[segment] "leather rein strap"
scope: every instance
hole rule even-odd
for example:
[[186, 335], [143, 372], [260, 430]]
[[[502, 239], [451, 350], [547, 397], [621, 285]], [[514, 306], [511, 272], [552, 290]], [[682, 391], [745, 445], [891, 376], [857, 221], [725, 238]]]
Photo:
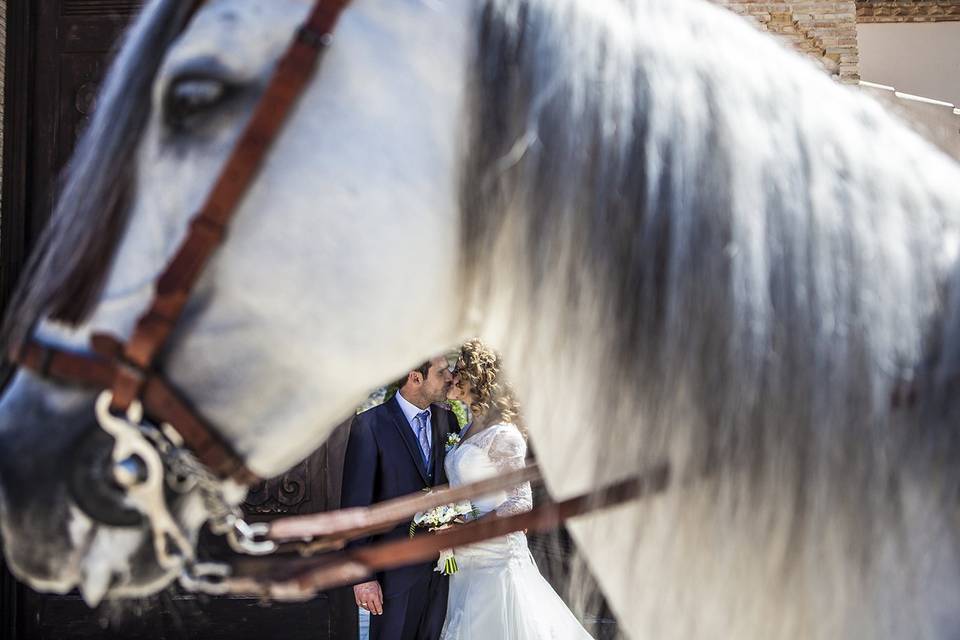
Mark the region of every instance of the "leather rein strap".
[[[459, 547], [518, 531], [539, 532], [551, 531], [568, 519], [583, 514], [617, 506], [664, 491], [670, 483], [670, 469], [665, 463], [645, 473], [558, 503], [547, 501], [530, 511], [510, 516], [484, 518], [432, 534], [419, 535], [409, 540], [386, 542], [309, 557], [293, 558], [281, 563], [264, 558], [242, 558], [233, 564], [233, 574], [218, 585], [218, 593], [253, 595], [281, 600], [303, 600], [327, 589], [358, 582], [378, 572], [418, 563], [434, 561], [441, 550]], [[481, 495], [492, 487], [514, 486], [525, 479], [539, 479], [539, 470], [532, 466], [489, 480], [451, 489], [442, 489], [426, 496], [413, 496], [371, 507], [365, 515], [363, 525], [354, 529], [342, 511], [318, 515], [313, 522], [316, 530], [327, 537], [327, 543], [339, 548], [349, 539], [376, 532], [388, 531], [397, 524], [409, 521], [416, 511], [471, 496]], [[296, 530], [300, 536], [310, 530], [303, 516], [274, 521], [270, 534], [276, 538], [277, 529]]]
[[[42, 375], [52, 377], [61, 382], [112, 390], [112, 411], [124, 413], [135, 400], [141, 400], [152, 419], [172, 424], [198, 460], [219, 476], [248, 484], [258, 479], [231, 448], [174, 390], [154, 369], [155, 360], [165, 345], [186, 305], [192, 290], [213, 253], [223, 241], [230, 221], [250, 187], [286, 120], [312, 77], [321, 53], [330, 42], [336, 22], [350, 0], [317, 0], [305, 21], [279, 61], [271, 79], [251, 118], [199, 212], [192, 219], [186, 236], [156, 283], [154, 296], [147, 310], [139, 319], [127, 344], [109, 336], [97, 335], [92, 339], [95, 356], [82, 355], [45, 346], [33, 339], [10, 353], [13, 361]], [[199, 0], [193, 11], [204, 2]]]

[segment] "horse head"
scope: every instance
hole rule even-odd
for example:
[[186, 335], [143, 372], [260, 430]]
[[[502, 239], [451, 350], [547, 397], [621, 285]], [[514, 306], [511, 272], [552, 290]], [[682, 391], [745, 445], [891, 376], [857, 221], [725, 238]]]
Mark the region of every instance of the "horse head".
[[[458, 3], [403, 2], [388, 8], [373, 2], [356, 2], [340, 20], [336, 40], [232, 222], [227, 243], [210, 264], [163, 357], [160, 367], [258, 475], [276, 475], [309, 454], [370, 390], [431, 351], [458, 340], [459, 312], [455, 162], [466, 53], [466, 12]], [[76, 157], [42, 256], [34, 261], [32, 281], [21, 291], [21, 319], [41, 342], [83, 352], [98, 331], [126, 338], [152, 296], [153, 283], [171, 257], [311, 3], [300, 0], [232, 0], [206, 3], [185, 26], [187, 2], [161, 0], [146, 7], [113, 69], [96, 118]], [[79, 585], [91, 603], [99, 600], [109, 586], [112, 597], [154, 592], [176, 574], [176, 569], [159, 570], [141, 522], [102, 475], [110, 445], [93, 421], [93, 396], [19, 372], [3, 401], [2, 503], [4, 544], [13, 572], [36, 588], [63, 591]], [[194, 493], [179, 499], [173, 514], [193, 536], [204, 519], [204, 508]], [[233, 501], [243, 498], [242, 487], [226, 488]]]

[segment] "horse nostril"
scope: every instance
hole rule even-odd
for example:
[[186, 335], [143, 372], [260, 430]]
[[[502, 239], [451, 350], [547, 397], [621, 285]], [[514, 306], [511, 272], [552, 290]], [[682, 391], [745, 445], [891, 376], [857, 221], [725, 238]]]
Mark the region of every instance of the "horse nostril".
[[125, 489], [129, 489], [141, 484], [146, 481], [148, 474], [146, 464], [140, 456], [133, 455], [116, 463], [113, 468], [113, 478], [120, 487]]
[[[70, 471], [69, 486], [72, 499], [80, 509], [93, 519], [106, 525], [122, 527], [139, 527], [145, 522], [140, 512], [127, 506], [125, 488], [129, 488], [143, 481], [140, 477], [139, 465], [143, 464], [142, 460], [129, 458], [115, 464], [111, 457], [114, 440], [98, 428], [94, 428], [79, 442]], [[143, 480], [146, 476], [146, 469], [143, 465]]]

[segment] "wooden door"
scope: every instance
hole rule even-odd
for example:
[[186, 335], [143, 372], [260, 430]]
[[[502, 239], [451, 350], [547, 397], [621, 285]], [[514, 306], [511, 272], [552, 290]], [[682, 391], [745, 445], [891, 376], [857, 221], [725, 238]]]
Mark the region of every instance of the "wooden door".
[[0, 239], [0, 301], [5, 307], [27, 255], [49, 217], [57, 190], [57, 177], [68, 160], [77, 138], [96, 106], [97, 93], [117, 42], [141, 4], [141, 0], [8, 0], [5, 93], [2, 217]]
[[[96, 107], [98, 91], [120, 36], [142, 4], [142, 0], [8, 0], [4, 135], [3, 210], [0, 222], [0, 303], [4, 308], [29, 250], [48, 219], [56, 196], [58, 176], [69, 158], [76, 141]], [[122, 610], [112, 605], [90, 612], [76, 593], [60, 596], [43, 596], [15, 583], [0, 562], [0, 638], [7, 640], [82, 638], [191, 638], [245, 640], [277, 637], [322, 639], [356, 637], [356, 610], [350, 590], [327, 592], [306, 603], [265, 605], [256, 599], [199, 597], [173, 589], [145, 602], [127, 604]], [[315, 512], [337, 507], [346, 431], [342, 428], [330, 442], [288, 473], [253, 488], [243, 509], [253, 519], [268, 519], [279, 515]]]

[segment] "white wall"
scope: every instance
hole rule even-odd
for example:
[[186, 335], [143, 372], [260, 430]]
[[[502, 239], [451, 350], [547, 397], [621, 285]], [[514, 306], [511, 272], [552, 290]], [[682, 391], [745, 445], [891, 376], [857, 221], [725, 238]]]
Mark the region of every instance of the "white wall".
[[891, 91], [862, 86], [863, 91], [878, 100], [929, 141], [960, 162], [960, 117], [951, 108], [899, 98]]
[[938, 23], [903, 23], [859, 24], [857, 28], [859, 48], [860, 75], [863, 80], [893, 86], [899, 91], [945, 101], [960, 106], [960, 22], [942, 22]]

